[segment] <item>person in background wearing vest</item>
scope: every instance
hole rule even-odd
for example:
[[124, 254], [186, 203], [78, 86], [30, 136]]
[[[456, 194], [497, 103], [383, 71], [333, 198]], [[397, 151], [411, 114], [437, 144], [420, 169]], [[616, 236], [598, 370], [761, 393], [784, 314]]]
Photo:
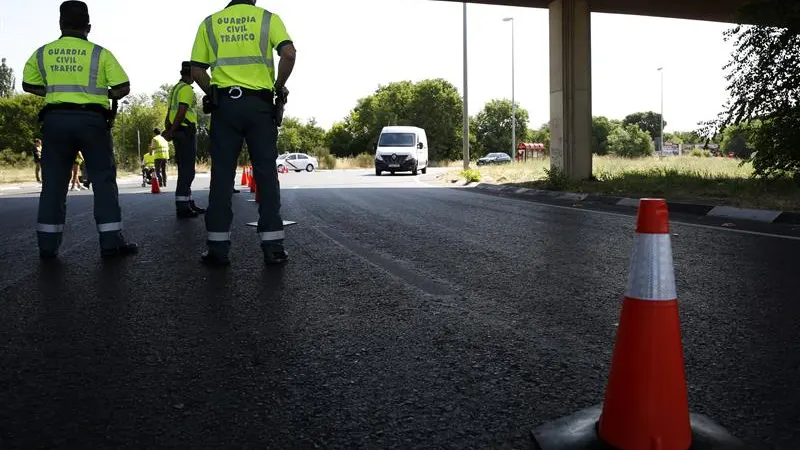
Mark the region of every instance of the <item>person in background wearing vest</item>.
[[70, 191], [88, 189], [81, 184], [78, 175], [82, 165], [84, 164], [85, 160], [81, 152], [78, 151], [72, 167], [72, 177]]
[[[205, 219], [207, 232], [207, 249], [201, 257], [205, 264], [225, 266], [230, 264], [229, 255], [232, 218], [232, 194], [238, 158], [245, 140], [254, 168], [254, 176], [260, 196], [258, 230], [265, 264], [280, 264], [289, 260], [283, 244], [285, 237], [280, 210], [280, 191], [276, 166], [277, 152], [277, 131], [275, 100], [276, 92], [283, 97], [288, 93], [285, 85], [294, 67], [296, 50], [281, 18], [276, 14], [255, 6], [255, 0], [233, 0], [223, 9], [206, 18], [199, 26], [192, 50], [191, 62], [193, 79], [207, 95], [204, 101], [211, 113], [211, 183], [208, 208]], [[279, 54], [280, 61], [276, 80], [273, 49]], [[211, 66], [211, 77], [206, 71]]]
[[166, 187], [167, 183], [167, 174], [166, 172], [167, 162], [169, 158], [169, 145], [165, 138], [161, 135], [161, 131], [157, 128], [153, 130], [154, 135], [149, 148], [155, 151], [155, 169], [160, 188], [161, 187]]
[[66, 198], [72, 167], [79, 149], [82, 151], [94, 189], [94, 215], [99, 235], [101, 254], [104, 258], [129, 255], [138, 252], [138, 246], [124, 238], [110, 127], [112, 116], [109, 106], [109, 99], [119, 99], [129, 94], [130, 88], [127, 74], [110, 51], [87, 40], [91, 28], [87, 4], [80, 1], [65, 1], [60, 6], [60, 26], [62, 34], [60, 38], [37, 49], [25, 64], [23, 78], [23, 91], [45, 98], [45, 106], [39, 115], [43, 121], [43, 141], [48, 143], [48, 149], [42, 152], [42, 173], [43, 183], [38, 210], [37, 237], [40, 257], [44, 259], [56, 258], [61, 244], [66, 212]]
[[35, 174], [37, 182], [41, 183], [40, 170], [41, 172], [41, 158], [42, 144], [41, 140], [37, 138], [34, 141], [33, 155], [33, 159], [35, 167]]
[[154, 149], [150, 148], [148, 153], [143, 156], [142, 165], [142, 187], [145, 187], [148, 182], [148, 178], [152, 176], [155, 170], [155, 156]]
[[205, 212], [205, 209], [197, 207], [192, 197], [191, 185], [195, 177], [195, 166], [197, 150], [197, 117], [195, 109], [196, 99], [192, 85], [190, 62], [183, 62], [180, 73], [181, 79], [170, 92], [167, 116], [165, 120], [165, 131], [161, 134], [166, 141], [174, 140], [175, 152], [175, 159], [178, 170], [178, 177], [175, 194], [176, 206], [176, 213], [179, 218], [193, 218]]

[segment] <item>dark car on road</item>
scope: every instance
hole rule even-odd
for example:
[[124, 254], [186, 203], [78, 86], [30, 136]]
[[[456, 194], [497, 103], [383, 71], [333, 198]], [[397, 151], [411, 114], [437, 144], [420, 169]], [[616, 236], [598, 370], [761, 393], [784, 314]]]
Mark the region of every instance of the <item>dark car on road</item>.
[[508, 154], [502, 153], [490, 153], [485, 156], [477, 160], [477, 165], [479, 166], [483, 165], [498, 164], [507, 164], [512, 162], [511, 158]]

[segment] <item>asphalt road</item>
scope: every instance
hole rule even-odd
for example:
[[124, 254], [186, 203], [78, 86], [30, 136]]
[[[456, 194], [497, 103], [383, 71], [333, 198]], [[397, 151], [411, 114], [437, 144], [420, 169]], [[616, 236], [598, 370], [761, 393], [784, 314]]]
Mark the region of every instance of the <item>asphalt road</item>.
[[[291, 261], [283, 268], [263, 268], [254, 229], [244, 225], [257, 217], [251, 193], [235, 194], [232, 267], [217, 271], [198, 264], [204, 241], [203, 220], [175, 220], [172, 192], [155, 196], [129, 182], [120, 187], [127, 236], [141, 245], [141, 254], [119, 262], [100, 261], [89, 193], [69, 194], [68, 219], [60, 266], [41, 265], [35, 245], [36, 194], [0, 195], [0, 386], [0, 448], [281, 448], [530, 448], [532, 427], [602, 402], [633, 236], [633, 216], [621, 211], [562, 208], [426, 184], [423, 176], [376, 177], [369, 170], [281, 174], [284, 219], [298, 221], [287, 229]], [[702, 221], [684, 216], [672, 229], [691, 411], [707, 414], [756, 449], [800, 449], [800, 294], [800, 240], [696, 225]], [[206, 204], [208, 177], [203, 175], [194, 184], [199, 205]]]

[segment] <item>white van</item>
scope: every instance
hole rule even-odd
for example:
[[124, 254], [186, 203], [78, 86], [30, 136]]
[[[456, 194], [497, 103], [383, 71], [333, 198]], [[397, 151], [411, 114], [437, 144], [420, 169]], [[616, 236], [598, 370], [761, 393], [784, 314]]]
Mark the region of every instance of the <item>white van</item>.
[[429, 150], [426, 133], [423, 128], [408, 126], [386, 126], [382, 130], [375, 148], [375, 170], [376, 176], [380, 176], [384, 171], [393, 174], [397, 172], [410, 172], [415, 176], [420, 170], [424, 175], [427, 171]]

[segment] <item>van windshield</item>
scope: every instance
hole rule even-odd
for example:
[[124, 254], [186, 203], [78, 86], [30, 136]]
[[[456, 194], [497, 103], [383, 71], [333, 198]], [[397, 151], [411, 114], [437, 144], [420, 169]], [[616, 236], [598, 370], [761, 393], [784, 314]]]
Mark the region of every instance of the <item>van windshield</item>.
[[382, 133], [380, 137], [378, 145], [382, 147], [413, 147], [416, 143], [416, 138], [414, 133]]

